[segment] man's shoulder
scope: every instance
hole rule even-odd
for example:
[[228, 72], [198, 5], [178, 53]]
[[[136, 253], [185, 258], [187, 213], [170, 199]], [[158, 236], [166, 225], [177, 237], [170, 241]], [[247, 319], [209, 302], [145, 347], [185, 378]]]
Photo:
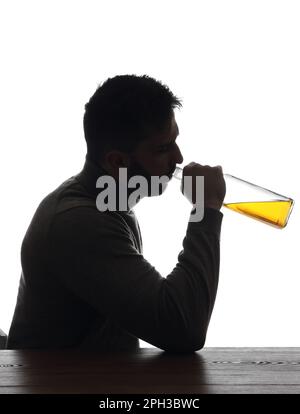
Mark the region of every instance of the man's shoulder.
[[128, 227], [128, 223], [127, 217], [135, 217], [134, 211], [126, 212], [112, 212], [108, 211], [102, 212], [97, 209], [96, 200], [95, 196], [89, 193], [76, 178], [75, 175], [64, 182], [44, 199], [45, 203], [53, 204], [54, 208], [52, 210], [53, 219], [57, 222], [69, 223], [73, 221], [80, 227], [87, 227], [101, 224], [103, 228], [107, 227], [112, 228]]
[[102, 212], [97, 209], [96, 199], [74, 176], [66, 180], [44, 198], [39, 205], [30, 226], [31, 232], [38, 233], [43, 235], [43, 240], [51, 240], [60, 245], [63, 240], [66, 243], [76, 240], [110, 239], [113, 238], [134, 239], [133, 235], [136, 227], [136, 219], [133, 211], [127, 212], [112, 212], [108, 211]]
[[69, 211], [70, 210], [81, 207], [95, 207], [95, 202], [93, 198], [84, 188], [78, 181], [74, 175], [59, 185], [57, 188], [50, 193], [42, 200], [41, 204], [52, 204], [55, 209], [54, 213], [57, 214]]
[[81, 212], [89, 209], [90, 213], [85, 215], [88, 217], [92, 217], [91, 212], [96, 209], [96, 204], [93, 198], [76, 179], [76, 176], [72, 176], [63, 182], [56, 188], [45, 196], [40, 202], [36, 210], [31, 223], [35, 229], [44, 227], [44, 231], [47, 231], [49, 227], [57, 217], [64, 217], [70, 220]]

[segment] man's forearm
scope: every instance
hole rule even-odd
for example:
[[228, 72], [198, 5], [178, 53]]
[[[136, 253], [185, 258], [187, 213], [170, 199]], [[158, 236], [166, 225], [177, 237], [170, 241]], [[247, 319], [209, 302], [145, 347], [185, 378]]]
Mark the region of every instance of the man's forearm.
[[163, 341], [162, 348], [172, 350], [195, 350], [203, 347], [209, 322], [213, 308], [217, 291], [219, 271], [220, 253], [219, 240], [222, 217], [221, 213], [212, 209], [206, 209], [203, 221], [199, 223], [189, 223], [183, 244], [183, 248], [178, 257], [178, 262], [171, 274], [167, 276], [161, 294], [162, 296], [160, 310], [161, 326], [164, 326], [164, 330], [161, 334]]

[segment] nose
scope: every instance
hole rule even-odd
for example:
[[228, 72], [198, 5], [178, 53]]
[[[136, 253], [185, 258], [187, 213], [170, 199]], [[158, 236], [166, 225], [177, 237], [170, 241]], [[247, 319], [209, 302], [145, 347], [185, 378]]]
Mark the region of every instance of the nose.
[[174, 160], [176, 164], [181, 164], [183, 161], [183, 157], [181, 152], [177, 144], [176, 143], [176, 148], [174, 156]]

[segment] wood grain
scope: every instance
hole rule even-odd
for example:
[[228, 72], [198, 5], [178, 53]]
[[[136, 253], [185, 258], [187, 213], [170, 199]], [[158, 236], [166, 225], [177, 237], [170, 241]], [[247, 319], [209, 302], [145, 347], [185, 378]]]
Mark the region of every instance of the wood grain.
[[180, 355], [166, 353], [157, 349], [144, 348], [135, 353], [115, 353], [107, 354], [72, 351], [46, 351], [0, 350], [0, 393], [69, 394], [103, 394], [108, 393], [161, 394], [165, 393], [174, 394], [253, 393], [259, 394], [300, 393], [300, 348], [207, 348], [194, 354]]

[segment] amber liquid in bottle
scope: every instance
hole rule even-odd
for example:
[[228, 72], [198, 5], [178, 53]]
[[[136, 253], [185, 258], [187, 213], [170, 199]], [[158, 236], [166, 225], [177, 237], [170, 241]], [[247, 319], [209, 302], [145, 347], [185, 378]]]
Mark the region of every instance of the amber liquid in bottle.
[[275, 200], [273, 201], [250, 202], [224, 203], [224, 206], [234, 211], [259, 220], [271, 225], [275, 226], [278, 228], [284, 228], [287, 223], [288, 218], [290, 213], [293, 202], [292, 200], [284, 201], [286, 200]]

